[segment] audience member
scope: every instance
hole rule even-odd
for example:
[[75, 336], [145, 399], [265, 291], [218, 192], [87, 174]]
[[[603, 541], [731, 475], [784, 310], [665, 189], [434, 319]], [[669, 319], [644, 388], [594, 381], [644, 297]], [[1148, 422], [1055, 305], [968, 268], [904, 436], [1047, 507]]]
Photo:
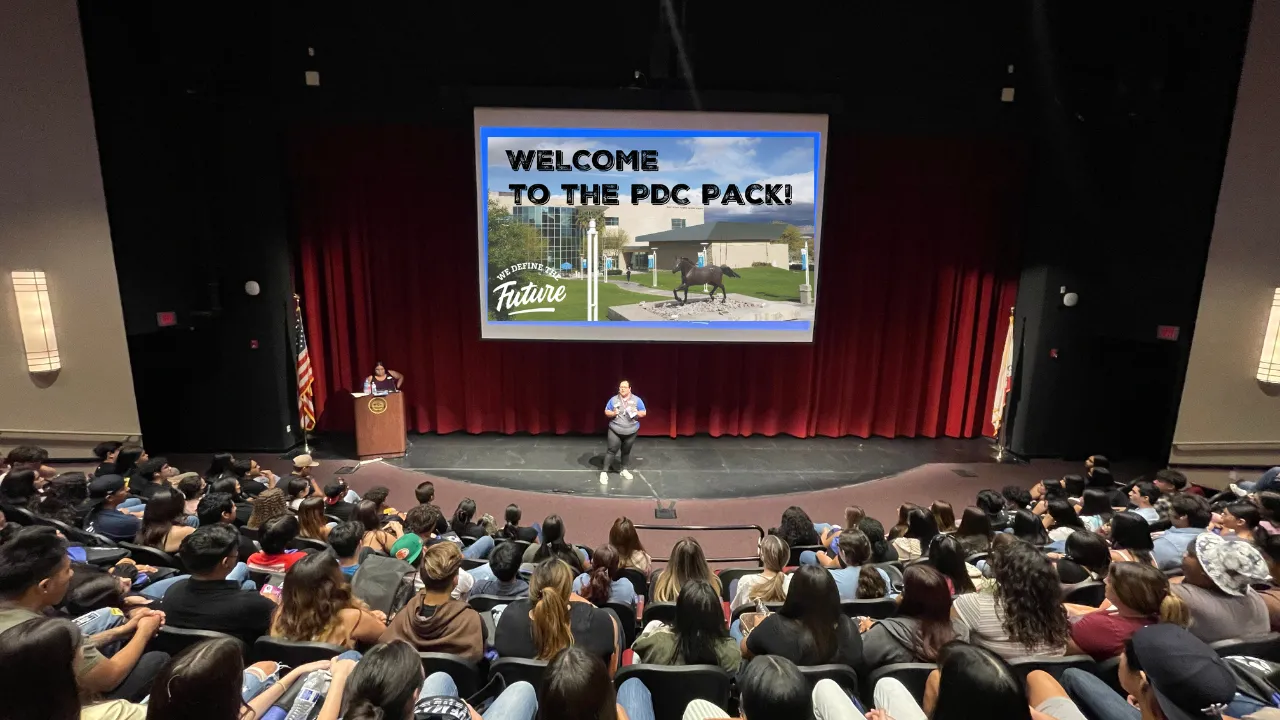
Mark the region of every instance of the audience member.
[[1189, 546], [1182, 562], [1183, 582], [1171, 585], [1172, 593], [1183, 600], [1190, 609], [1192, 633], [1206, 643], [1232, 638], [1263, 634], [1269, 631], [1270, 623], [1266, 605], [1262, 598], [1250, 585], [1268, 581], [1269, 573], [1266, 563], [1256, 548], [1243, 541], [1224, 539], [1212, 533], [1202, 533]]
[[153, 493], [162, 488], [167, 488], [171, 485], [166, 481], [178, 472], [168, 464], [166, 458], [160, 457], [150, 457], [144, 461], [137, 464], [135, 474], [130, 480], [129, 487], [131, 494], [140, 497], [149, 502]]
[[820, 538], [813, 522], [807, 513], [801, 508], [797, 506], [791, 506], [784, 511], [779, 526], [770, 532], [779, 535], [793, 548], [804, 546], [815, 546], [820, 544]]
[[960, 523], [955, 535], [967, 557], [968, 556], [989, 551], [993, 531], [990, 517], [981, 507], [965, 507]]
[[327, 541], [337, 559], [342, 572], [348, 579], [352, 578], [361, 565], [360, 556], [363, 546], [364, 527], [360, 523], [352, 522], [344, 522], [336, 525], [328, 532]]
[[1063, 542], [1072, 534], [1077, 531], [1088, 531], [1084, 523], [1069, 500], [1065, 498], [1055, 498], [1047, 501], [1044, 522], [1050, 542]]
[[608, 669], [598, 657], [575, 647], [568, 647], [552, 658], [545, 671], [537, 704], [539, 720], [640, 720], [653, 717], [654, 709], [651, 694], [639, 679], [633, 678], [622, 683], [615, 694]]
[[379, 642], [406, 641], [420, 652], [439, 652], [457, 655], [472, 661], [480, 661], [484, 648], [484, 627], [479, 614], [464, 601], [455, 599], [451, 596], [457, 584], [463, 557], [457, 547], [450, 543], [437, 543], [424, 550], [418, 569], [424, 588], [400, 610], [382, 634]]
[[489, 556], [489, 575], [482, 577], [478, 572], [473, 586], [470, 591], [470, 595], [492, 595], [504, 597], [520, 597], [527, 596], [529, 592], [529, 584], [519, 576], [522, 550], [520, 545], [514, 542], [505, 542], [497, 545]]
[[403, 533], [403, 529], [399, 522], [390, 522], [384, 525], [381, 517], [378, 513], [376, 504], [370, 501], [362, 500], [355, 506], [356, 510], [349, 518], [355, 521], [361, 523], [365, 529], [365, 534], [362, 541], [365, 546], [376, 552], [390, 554], [390, 550], [397, 540]]
[[221, 523], [199, 528], [183, 544], [180, 554], [184, 566], [192, 577], [176, 583], [164, 594], [163, 603], [167, 623], [176, 627], [217, 631], [236, 636], [251, 647], [256, 639], [269, 631], [275, 606], [272, 601], [241, 585], [248, 574], [238, 560], [238, 535], [233, 528]]
[[684, 584], [692, 580], [701, 579], [707, 581], [719, 594], [721, 587], [719, 579], [708, 565], [702, 549], [697, 540], [691, 537], [685, 537], [678, 541], [673, 548], [667, 565], [658, 575], [651, 589], [652, 602], [675, 602]]
[[584, 599], [572, 593], [573, 568], [558, 558], [550, 558], [537, 565], [530, 586], [530, 597], [513, 601], [503, 612], [496, 628], [494, 646], [500, 657], [517, 657], [549, 660], [570, 644], [584, 649], [605, 661], [611, 671], [616, 667], [620, 651], [617, 645], [616, 615], [610, 610], [597, 608]]
[[871, 562], [878, 563], [890, 562], [899, 560], [897, 552], [886, 539], [883, 525], [879, 521], [869, 517], [865, 517], [858, 523], [857, 528], [867, 537], [872, 549]]
[[[837, 587], [839, 597], [842, 602], [857, 599], [860, 577], [864, 568], [871, 561], [871, 545], [866, 535], [857, 529], [842, 531], [839, 538], [839, 552], [836, 565], [828, 570]], [[892, 581], [883, 569], [874, 566], [875, 574], [880, 575], [886, 586], [891, 586]]]
[[138, 464], [148, 459], [148, 455], [143, 447], [135, 443], [125, 443], [117, 454], [115, 465], [115, 473], [128, 480], [132, 479], [136, 473]]
[[375, 503], [377, 513], [382, 519], [384, 523], [395, 522], [399, 522], [403, 520], [403, 514], [399, 512], [394, 508], [385, 505], [390, 493], [389, 487], [381, 486], [376, 486], [371, 488], [363, 495], [362, 499]]
[[997, 546], [993, 553], [991, 565], [996, 583], [994, 590], [960, 595], [953, 602], [955, 617], [967, 628], [971, 642], [1006, 658], [1014, 658], [1032, 655], [1062, 655], [1069, 636], [1069, 625], [1066, 613], [1061, 603], [1061, 587], [1057, 573], [1046, 557], [1036, 548], [1026, 543], [1015, 541]]
[[[1176, 470], [1168, 469], [1157, 471], [1152, 482], [1163, 495], [1171, 495], [1178, 493], [1188, 492], [1199, 489], [1191, 486], [1189, 491], [1188, 480], [1184, 474]], [[1197, 498], [1201, 495], [1196, 494]]]
[[232, 471], [241, 484], [242, 493], [250, 497], [256, 497], [267, 490], [276, 487], [278, 479], [271, 471], [260, 468], [257, 462], [251, 459], [238, 460], [232, 461]]
[[419, 505], [433, 504], [435, 494], [434, 483], [430, 481], [422, 481], [415, 489], [415, 497]]
[[[36, 527], [19, 529], [0, 548], [0, 632], [45, 614], [64, 601], [73, 573], [66, 542], [53, 528]], [[108, 658], [95, 646], [100, 638], [90, 637], [76, 656], [75, 666], [80, 690], [87, 694], [99, 694], [114, 699], [141, 700], [155, 675], [169, 658], [164, 652], [145, 652], [147, 645], [167, 619], [165, 615], [145, 608], [137, 611], [112, 637], [126, 642]], [[15, 679], [5, 672], [6, 683]], [[20, 687], [40, 688], [40, 683]], [[17, 693], [6, 693], [6, 701]]]
[[1139, 629], [1158, 622], [1171, 623], [1185, 627], [1190, 623], [1189, 609], [1179, 597], [1171, 593], [1169, 580], [1158, 570], [1148, 564], [1129, 562], [1111, 564], [1106, 581], [1106, 599], [1112, 607], [1101, 609], [1092, 609], [1072, 624], [1066, 654], [1088, 654], [1099, 662], [1121, 654], [1128, 639]]
[[984, 489], [978, 492], [975, 502], [976, 506], [987, 515], [994, 531], [1002, 530], [1010, 524], [1011, 518], [1005, 510], [1005, 499], [1001, 493], [993, 489]]
[[171, 480], [184, 499], [184, 514], [191, 517], [197, 516], [197, 510], [200, 498], [204, 495], [206, 488], [206, 482], [198, 473], [188, 472], [176, 476]]
[[142, 524], [138, 531], [134, 540], [136, 544], [154, 548], [167, 553], [176, 553], [184, 539], [194, 532], [194, 528], [186, 524], [184, 515], [185, 497], [176, 489], [165, 485], [152, 492], [143, 515]]
[[1153, 544], [1149, 523], [1141, 516], [1134, 512], [1127, 511], [1113, 514], [1107, 533], [1110, 539], [1112, 562], [1124, 562], [1128, 561], [1155, 564], [1152, 554]]
[[326, 552], [307, 555], [290, 567], [285, 576], [279, 605], [275, 611], [270, 630], [271, 636], [296, 641], [323, 642], [353, 649], [358, 644], [375, 644], [386, 628], [386, 615], [378, 611], [371, 611], [352, 595], [348, 580], [333, 557]]
[[729, 608], [735, 608], [754, 603], [758, 600], [765, 603], [784, 601], [792, 576], [784, 572], [790, 553], [788, 545], [779, 535], [768, 535], [760, 541], [759, 554], [762, 567], [761, 573], [743, 576], [737, 580]]
[[672, 626], [660, 625], [642, 635], [632, 646], [641, 663], [666, 665], [691, 665], [700, 664], [719, 665], [729, 672], [737, 672], [742, 657], [738, 642], [731, 637], [726, 627], [724, 614], [718, 593], [706, 581], [694, 580], [687, 584], [676, 601], [675, 621]]
[[1223, 537], [1252, 543], [1254, 539], [1254, 531], [1261, 521], [1260, 511], [1256, 505], [1248, 502], [1237, 502], [1229, 505], [1222, 509], [1217, 520], [1210, 527], [1219, 529]]
[[1263, 599], [1268, 611], [1272, 632], [1280, 631], [1280, 587], [1276, 584], [1280, 577], [1280, 535], [1268, 534], [1262, 534], [1259, 539], [1257, 546], [1267, 565], [1268, 571], [1272, 579], [1270, 585], [1258, 590], [1258, 594]]
[[907, 519], [907, 531], [901, 536], [891, 542], [897, 551], [899, 559], [907, 561], [921, 557], [928, 548], [934, 537], [940, 533], [933, 514], [923, 508], [915, 507], [908, 512]]
[[321, 493], [315, 493], [311, 481], [305, 478], [295, 477], [290, 477], [285, 484], [283, 489], [288, 499], [288, 505], [290, 509], [296, 511], [300, 506], [301, 502], [309, 497], [315, 497], [323, 500], [325, 496]]
[[1173, 526], [1153, 540], [1152, 555], [1159, 569], [1165, 571], [1179, 568], [1183, 557], [1189, 544], [1209, 526], [1212, 516], [1209, 502], [1204, 497], [1182, 493], [1177, 493], [1168, 498], [1168, 518]]
[[862, 633], [864, 658], [868, 670], [895, 663], [936, 662], [940, 649], [953, 639], [968, 640], [967, 628], [952, 619], [952, 595], [945, 576], [930, 565], [921, 563], [907, 567], [903, 574], [903, 589], [898, 598], [898, 610], [892, 618], [876, 621]]
[[460, 501], [450, 522], [450, 528], [460, 536], [476, 538], [486, 537], [486, 533], [482, 525], [475, 521], [477, 509], [476, 502], [468, 497]]
[[85, 529], [93, 533], [99, 533], [116, 542], [132, 542], [141, 526], [141, 521], [137, 516], [119, 509], [129, 496], [125, 479], [118, 475], [104, 475], [94, 479], [89, 488], [91, 507], [85, 518]]
[[1076, 532], [1069, 536], [1065, 543], [1065, 555], [1057, 558], [1054, 562], [1060, 582], [1070, 585], [1088, 581], [1099, 581], [1106, 577], [1111, 561], [1111, 552], [1107, 541], [1098, 534], [1091, 532]]
[[211, 483], [224, 478], [234, 478], [238, 480], [242, 479], [239, 472], [238, 474], [234, 468], [235, 459], [234, 454], [227, 452], [219, 452], [213, 454], [209, 467], [205, 474], [206, 480]]
[[247, 557], [247, 564], [255, 570], [271, 573], [284, 573], [307, 554], [287, 546], [298, 536], [299, 526], [298, 518], [290, 514], [271, 519], [262, 529], [259, 540], [261, 550]]
[[1040, 547], [1049, 544], [1049, 538], [1042, 520], [1028, 509], [1018, 509], [1012, 513], [1011, 531], [1016, 538], [1034, 546]]
[[1109, 491], [1096, 488], [1089, 488], [1084, 491], [1081, 505], [1077, 510], [1079, 516], [1087, 529], [1093, 532], [1100, 532], [1110, 521], [1114, 513], [1110, 497]]
[[609, 532], [609, 542], [616, 550], [620, 558], [620, 567], [634, 569], [647, 575], [651, 566], [651, 557], [646, 551], [631, 520], [624, 516], [615, 520]]
[[565, 523], [559, 515], [551, 515], [545, 519], [541, 528], [541, 542], [526, 549], [523, 556], [524, 562], [539, 563], [550, 557], [558, 557], [567, 563], [579, 574], [584, 571], [587, 558], [586, 553], [571, 545], [565, 541]]
[[898, 511], [897, 522], [888, 532], [887, 536], [888, 540], [892, 541], [905, 536], [908, 529], [908, 518], [912, 510], [922, 509], [914, 503], [904, 503], [899, 506]]
[[[346, 484], [340, 481], [334, 481], [325, 485], [323, 489], [323, 495], [325, 506], [325, 514], [330, 515], [342, 521], [352, 520], [357, 506], [346, 499], [349, 490]], [[377, 514], [375, 505], [375, 516]]]
[[1144, 481], [1140, 481], [1133, 484], [1128, 493], [1128, 500], [1136, 508], [1132, 511], [1139, 515], [1150, 524], [1156, 523], [1161, 518], [1154, 506], [1161, 496], [1160, 490], [1152, 483]]
[[975, 592], [978, 586], [987, 584], [979, 570], [966, 562], [965, 555], [958, 541], [949, 535], [937, 535], [929, 546], [928, 562], [946, 577], [948, 585], [953, 595]]
[[[424, 549], [439, 544], [453, 545], [457, 549], [457, 544], [450, 541], [432, 536], [424, 541], [423, 537], [413, 533], [407, 533], [392, 546], [391, 556], [408, 564], [413, 568], [417, 568]], [[457, 583], [450, 597], [456, 599], [466, 600], [475, 582], [474, 578], [465, 570], [459, 570]], [[420, 575], [415, 580], [415, 586], [417, 590], [423, 589], [424, 584]]]
[[108, 474], [115, 474], [115, 460], [123, 444], [118, 441], [105, 441], [97, 444], [92, 451], [99, 462], [93, 473], [95, 477]]
[[935, 522], [940, 533], [953, 533], [957, 530], [953, 506], [949, 503], [942, 501], [934, 501], [931, 505], [929, 509], [934, 518]]
[[[209, 488], [209, 493], [224, 493], [230, 495], [236, 506], [235, 524], [247, 528], [247, 524], [254, 511], [254, 501], [242, 494], [239, 480], [232, 477], [225, 477], [210, 483]], [[257, 527], [249, 529], [256, 531]]]
[[802, 666], [833, 663], [849, 665], [860, 675], [865, 671], [862, 642], [857, 626], [841, 610], [839, 593], [830, 573], [816, 566], [801, 566], [795, 573], [782, 608], [761, 620], [741, 644], [742, 656], [747, 659], [762, 655], [778, 655]]
[[22, 469], [20, 470], [12, 470], [4, 476], [0, 486], [0, 503], [14, 507], [25, 509], [31, 509], [39, 498], [36, 484], [38, 477], [37, 471], [33, 469]]
[[282, 492], [278, 489], [272, 489], [263, 493], [252, 502], [252, 512], [244, 525], [248, 530], [260, 530], [273, 520], [290, 514], [288, 505]]
[[[819, 718], [823, 720], [835, 720], [843, 718], [859, 718], [862, 714], [854, 709], [848, 695], [833, 681], [824, 678], [812, 686], [795, 664], [785, 658], [773, 656], [760, 656], [746, 664], [738, 680], [741, 716], [745, 720], [769, 720], [775, 718]], [[698, 699], [690, 702], [683, 716], [684, 720], [705, 720], [728, 717], [728, 713], [705, 700]]]
[[32, 445], [19, 445], [12, 448], [5, 458], [5, 463], [0, 463], [0, 467], [7, 464], [9, 472], [28, 470], [34, 470], [42, 480], [51, 478], [57, 475], [57, 471], [46, 464], [49, 460], [49, 452], [43, 448]]
[[74, 527], [82, 527], [89, 509], [87, 505], [89, 481], [85, 474], [80, 472], [67, 472], [54, 477], [47, 485], [45, 493], [36, 505], [34, 511], [38, 516], [53, 519]]
[[326, 516], [324, 499], [319, 498], [306, 498], [298, 505], [297, 516], [299, 524], [299, 537], [323, 541], [326, 541], [331, 530], [330, 522]]
[[534, 527], [521, 527], [522, 512], [519, 506], [515, 504], [510, 504], [506, 507], [504, 515], [505, 523], [501, 531], [501, 535], [510, 540], [515, 540], [532, 543], [537, 541], [538, 533]]
[[621, 576], [618, 554], [610, 544], [597, 547], [592, 556], [592, 565], [589, 571], [576, 577], [573, 584], [573, 591], [599, 607], [609, 603], [636, 605], [636, 593], [631, 581]]
[[239, 557], [247, 558], [258, 551], [252, 540], [241, 535], [235, 525], [236, 517], [236, 507], [231, 494], [219, 492], [209, 492], [202, 497], [197, 507], [197, 516], [200, 528], [220, 524], [236, 531]]

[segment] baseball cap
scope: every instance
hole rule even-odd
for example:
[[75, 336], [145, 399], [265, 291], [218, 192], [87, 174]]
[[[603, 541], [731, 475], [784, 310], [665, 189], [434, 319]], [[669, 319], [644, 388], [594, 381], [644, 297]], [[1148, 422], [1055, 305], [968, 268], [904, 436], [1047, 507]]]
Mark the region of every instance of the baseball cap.
[[317, 467], [321, 464], [314, 460], [310, 454], [303, 454], [296, 456], [293, 460], [294, 468]]
[[1196, 558], [1214, 584], [1225, 593], [1235, 596], [1243, 596], [1251, 584], [1267, 582], [1269, 575], [1269, 569], [1261, 554], [1252, 544], [1242, 541], [1225, 539], [1213, 533], [1205, 532], [1196, 536], [1195, 545]]
[[416, 565], [423, 548], [423, 539], [416, 534], [409, 533], [403, 536], [393, 544], [390, 550], [391, 556], [409, 563]]
[[449, 696], [434, 696], [420, 699], [414, 707], [414, 720], [469, 720], [472, 716], [467, 704], [458, 698]]
[[1203, 720], [1207, 717], [1218, 717], [1234, 697], [1236, 690], [1235, 677], [1226, 662], [1209, 646], [1182, 627], [1167, 623], [1160, 623], [1138, 630], [1132, 637], [1132, 647], [1138, 664], [1153, 689], [1164, 715], [1169, 720]]
[[89, 485], [89, 493], [91, 498], [105, 498], [126, 487], [125, 479], [121, 476], [116, 474], [107, 474], [95, 478]]

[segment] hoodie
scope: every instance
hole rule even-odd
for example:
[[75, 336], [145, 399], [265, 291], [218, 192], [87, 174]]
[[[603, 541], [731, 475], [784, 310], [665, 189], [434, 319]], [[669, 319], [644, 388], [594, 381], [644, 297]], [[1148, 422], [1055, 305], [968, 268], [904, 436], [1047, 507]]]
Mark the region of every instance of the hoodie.
[[406, 641], [420, 652], [438, 652], [456, 655], [471, 661], [478, 661], [483, 657], [484, 641], [484, 627], [480, 615], [466, 603], [459, 600], [451, 600], [439, 606], [425, 605], [425, 590], [414, 596], [394, 618], [379, 639], [379, 643], [386, 643], [397, 639]]

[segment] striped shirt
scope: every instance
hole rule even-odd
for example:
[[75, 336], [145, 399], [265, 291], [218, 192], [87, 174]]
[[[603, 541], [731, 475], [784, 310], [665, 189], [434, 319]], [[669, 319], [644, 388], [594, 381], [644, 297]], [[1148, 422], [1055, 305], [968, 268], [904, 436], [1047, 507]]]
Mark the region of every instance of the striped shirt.
[[1038, 645], [1028, 650], [1021, 642], [1011, 640], [1003, 625], [1003, 612], [992, 589], [957, 596], [952, 603], [956, 619], [968, 628], [971, 643], [1008, 659], [1037, 655], [1063, 656], [1066, 644], [1050, 645]]

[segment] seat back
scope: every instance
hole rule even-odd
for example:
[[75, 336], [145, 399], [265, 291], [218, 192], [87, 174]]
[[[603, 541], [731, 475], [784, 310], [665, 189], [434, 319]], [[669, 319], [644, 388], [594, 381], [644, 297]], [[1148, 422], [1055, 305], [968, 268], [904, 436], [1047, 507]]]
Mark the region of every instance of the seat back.
[[39, 523], [53, 527], [60, 531], [68, 540], [89, 546], [102, 547], [117, 547], [116, 543], [105, 536], [74, 527], [58, 520], [51, 518], [38, 518]]
[[477, 540], [477, 538], [470, 536], [460, 535], [459, 537], [464, 548], [469, 547], [474, 544]]
[[991, 554], [989, 552], [981, 552], [970, 555], [966, 558], [966, 562], [974, 566], [979, 560], [987, 560]]
[[481, 687], [481, 675], [476, 662], [470, 661], [458, 656], [443, 653], [427, 652], [419, 652], [424, 673], [427, 677], [436, 672], [443, 672], [449, 675], [456, 685], [460, 697], [470, 697]]
[[859, 695], [860, 690], [857, 672], [847, 665], [833, 664], [810, 666], [800, 666], [799, 669], [808, 681], [811, 687], [823, 679], [829, 679], [833, 681], [848, 693], [855, 695]]
[[841, 602], [841, 609], [845, 615], [852, 618], [864, 616], [876, 619], [884, 619], [892, 617], [896, 614], [898, 607], [896, 600], [889, 598], [875, 598], [871, 599], [859, 599]]
[[1063, 586], [1063, 602], [1094, 607], [1099, 607], [1105, 599], [1105, 583], [1091, 580]]
[[7, 521], [28, 527], [44, 524], [34, 513], [25, 508], [19, 507], [5, 503], [0, 505], [0, 508], [3, 512]]
[[480, 594], [469, 596], [467, 602], [474, 609], [482, 613], [492, 610], [496, 606], [508, 604], [522, 598], [518, 597], [501, 596], [497, 595]]
[[301, 641], [294, 641], [264, 636], [258, 638], [254, 644], [254, 659], [259, 660], [271, 660], [294, 667], [317, 661], [328, 660], [347, 651], [346, 648], [328, 643]]
[[661, 621], [668, 624], [673, 624], [675, 617], [675, 603], [647, 603], [644, 608], [642, 619], [642, 626], [646, 626], [651, 622], [655, 620]]
[[574, 547], [581, 551], [585, 553], [588, 561], [591, 561], [593, 553], [592, 548], [584, 545], [574, 545]]
[[895, 588], [900, 590], [903, 585], [903, 576], [901, 564], [895, 561], [883, 563], [873, 564], [871, 565], [882, 570], [889, 576], [891, 582]]
[[256, 541], [260, 539], [259, 533], [259, 529], [251, 529], [246, 526], [238, 527], [239, 534], [244, 537], [251, 540]]
[[634, 606], [625, 603], [607, 602], [603, 607], [614, 612], [617, 617], [623, 637], [623, 649], [630, 648], [635, 641], [638, 634], [636, 611]]
[[1015, 671], [1025, 678], [1031, 671], [1039, 670], [1043, 671], [1058, 679], [1067, 668], [1076, 668], [1091, 673], [1095, 672], [1097, 664], [1089, 655], [1071, 655], [1058, 657], [1048, 656], [1034, 656], [1010, 660], [1009, 664]]
[[462, 561], [461, 568], [465, 570], [470, 570], [478, 568], [487, 564], [488, 561], [484, 559], [478, 559], [464, 558]]
[[191, 646], [210, 640], [233, 640], [239, 647], [243, 658], [248, 659], [249, 655], [249, 648], [243, 641], [230, 635], [213, 631], [166, 626], [161, 627], [157, 633], [148, 644], [147, 650], [165, 652], [174, 657]]
[[[756, 608], [756, 603], [749, 603], [731, 609], [730, 622], [737, 620], [742, 614], [750, 612], [755, 612]], [[766, 607], [772, 612], [778, 612], [782, 607], [784, 603], [777, 602], [775, 603], [765, 603]]]
[[827, 547], [820, 545], [799, 545], [790, 547], [790, 554], [788, 562], [788, 566], [796, 566], [800, 564], [800, 557], [802, 553], [806, 551], [819, 552], [829, 551]]
[[649, 580], [643, 573], [636, 569], [632, 568], [625, 568], [620, 570], [620, 577], [630, 580], [635, 590], [637, 596], [647, 598], [649, 593]]
[[173, 568], [182, 571], [183, 567], [178, 557], [169, 553], [150, 547], [127, 542], [120, 542], [119, 546], [128, 550], [132, 559], [138, 563], [160, 567]]
[[724, 669], [716, 665], [695, 665], [673, 666], [638, 664], [620, 668], [614, 678], [615, 687], [620, 687], [627, 679], [638, 678], [652, 694], [655, 720], [680, 720], [689, 702], [700, 698], [721, 708], [727, 708], [730, 696], [732, 676]]
[[327, 543], [323, 541], [311, 538], [296, 537], [288, 543], [286, 547], [290, 549], [303, 550], [313, 550], [319, 552], [326, 552], [330, 549]]
[[729, 568], [721, 569], [717, 574], [721, 583], [720, 593], [722, 601], [727, 602], [731, 602], [733, 598], [731, 591], [731, 587], [734, 581], [746, 576], [753, 575], [761, 573], [762, 568], [757, 567], [755, 568]]
[[498, 659], [490, 665], [489, 677], [501, 676], [507, 686], [519, 681], [529, 682], [539, 694], [542, 688], [542, 679], [547, 666], [547, 661], [511, 657]]
[[1220, 657], [1237, 656], [1255, 657], [1273, 662], [1280, 662], [1280, 633], [1273, 632], [1264, 634], [1218, 641], [1210, 644]]
[[923, 705], [923, 701], [926, 683], [931, 672], [938, 667], [932, 663], [896, 663], [881, 666], [872, 671], [863, 683], [861, 696], [868, 707], [873, 705], [871, 701], [876, 683], [885, 678], [893, 678], [900, 682], [911, 694], [918, 704]]

